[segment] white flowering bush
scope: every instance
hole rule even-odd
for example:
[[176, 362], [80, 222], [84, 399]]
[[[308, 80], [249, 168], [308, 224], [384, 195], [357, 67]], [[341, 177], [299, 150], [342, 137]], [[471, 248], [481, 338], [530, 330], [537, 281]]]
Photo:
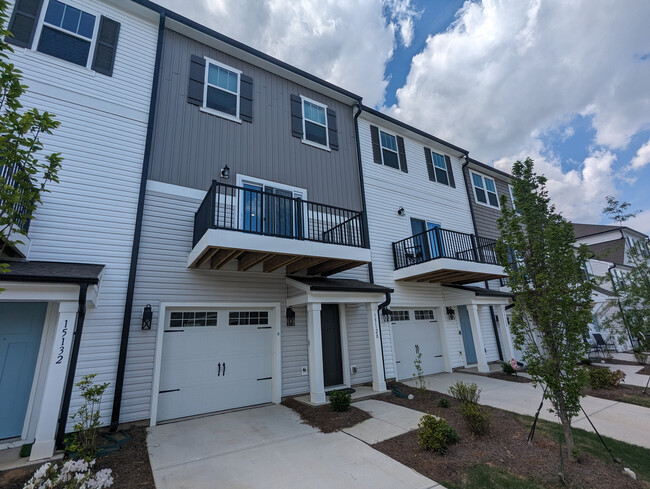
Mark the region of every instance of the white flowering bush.
[[67, 460], [61, 467], [55, 463], [47, 463], [43, 465], [36, 471], [31, 479], [24, 485], [23, 489], [103, 489], [112, 486], [114, 482], [111, 469], [103, 469], [95, 473], [91, 470], [96, 461], [76, 460]]

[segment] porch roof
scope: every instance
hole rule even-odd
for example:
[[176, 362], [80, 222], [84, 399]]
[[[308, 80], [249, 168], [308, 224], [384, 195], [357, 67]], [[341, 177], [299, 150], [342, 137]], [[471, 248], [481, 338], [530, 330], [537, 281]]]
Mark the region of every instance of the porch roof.
[[444, 287], [448, 287], [463, 290], [470, 292], [473, 292], [475, 296], [491, 297], [495, 297], [514, 298], [514, 294], [507, 292], [500, 291], [496, 290], [487, 289], [482, 287], [474, 286], [461, 285], [449, 284], [443, 284]]
[[287, 278], [297, 281], [309, 286], [311, 291], [330, 291], [353, 292], [382, 293], [392, 293], [394, 289], [371, 283], [352, 279], [336, 279], [321, 277], [306, 277], [288, 276]]
[[0, 275], [0, 281], [44, 282], [53, 283], [79, 283], [98, 284], [100, 275], [105, 265], [97, 264], [60, 262], [37, 261], [7, 261], [10, 271]]

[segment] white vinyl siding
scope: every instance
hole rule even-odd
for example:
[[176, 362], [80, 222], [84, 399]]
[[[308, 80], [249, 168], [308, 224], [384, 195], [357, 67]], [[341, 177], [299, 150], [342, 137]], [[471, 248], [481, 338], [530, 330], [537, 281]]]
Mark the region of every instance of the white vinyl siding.
[[[82, 2], [70, 0], [69, 5], [99, 12], [121, 23], [120, 38], [112, 77], [99, 76], [89, 70], [32, 50], [18, 49], [8, 57], [23, 73], [23, 82], [29, 87], [21, 101], [26, 108], [36, 107], [40, 110], [51, 112], [61, 124], [52, 135], [43, 136], [46, 152], [62, 152], [63, 159], [59, 183], [49, 185], [29, 230], [31, 245], [28, 259], [104, 264], [98, 305], [87, 310], [75, 381], [85, 374], [96, 373], [98, 382], [110, 382], [102, 403], [101, 422], [109, 422], [117, 368], [120, 339], [143, 159], [156, 48], [158, 26], [103, 2], [89, 0]], [[69, 413], [74, 413], [81, 404], [78, 393], [74, 390]], [[140, 322], [141, 308], [136, 314]]]

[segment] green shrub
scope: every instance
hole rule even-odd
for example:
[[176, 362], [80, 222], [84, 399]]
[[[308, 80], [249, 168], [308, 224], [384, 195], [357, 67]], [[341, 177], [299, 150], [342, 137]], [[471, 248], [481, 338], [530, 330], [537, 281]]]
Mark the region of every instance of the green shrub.
[[477, 404], [480, 398], [480, 394], [481, 390], [474, 382], [467, 384], [461, 381], [457, 381], [456, 383], [449, 387], [449, 393], [458, 400], [461, 404], [468, 403], [472, 403]]
[[648, 354], [647, 354], [639, 347], [637, 347], [633, 349], [633, 354], [636, 360], [641, 364], [647, 364], [648, 362]]
[[351, 401], [351, 393], [344, 391], [333, 391], [329, 393], [330, 405], [331, 410], [338, 412], [348, 411], [350, 407]]
[[450, 401], [445, 397], [441, 397], [438, 402], [437, 405], [439, 408], [449, 408], [450, 406]]
[[418, 428], [418, 437], [419, 445], [426, 450], [442, 454], [446, 453], [448, 446], [458, 441], [460, 438], [456, 430], [447, 423], [444, 419], [435, 417], [426, 413], [421, 419]]
[[466, 423], [469, 430], [473, 435], [479, 436], [488, 432], [491, 421], [489, 413], [483, 409], [478, 404], [470, 403], [464, 403], [460, 405], [460, 411], [463, 418]]
[[505, 374], [511, 375], [516, 373], [515, 369], [512, 366], [509, 362], [503, 362], [502, 365], [502, 372]]
[[83, 377], [75, 386], [80, 390], [80, 397], [84, 399], [84, 404], [70, 418], [76, 421], [73, 428], [74, 432], [66, 437], [65, 443], [67, 453], [74, 458], [85, 459], [87, 462], [97, 457], [97, 433], [98, 429], [101, 425], [100, 418], [100, 408], [103, 395], [109, 384], [109, 383], [96, 384], [94, 380], [97, 374], [88, 374]]
[[605, 367], [596, 367], [588, 369], [589, 377], [589, 384], [594, 389], [607, 389], [618, 386], [625, 378], [625, 373], [620, 370], [613, 371]]
[[589, 358], [585, 358], [585, 359], [580, 360], [580, 364], [583, 365], [587, 366], [592, 365], [593, 361], [593, 360]]

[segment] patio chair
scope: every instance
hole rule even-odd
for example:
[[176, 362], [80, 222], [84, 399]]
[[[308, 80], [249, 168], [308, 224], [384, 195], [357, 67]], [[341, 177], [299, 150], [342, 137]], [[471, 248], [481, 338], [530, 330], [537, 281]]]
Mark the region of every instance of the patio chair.
[[612, 351], [618, 352], [616, 345], [614, 341], [610, 336], [606, 342], [600, 333], [592, 333], [597, 345], [601, 351], [605, 352]]
[[415, 246], [405, 247], [405, 256], [406, 260], [409, 265], [420, 263], [422, 260], [423, 254], [421, 245], [413, 245]]
[[589, 349], [588, 356], [591, 356], [592, 353], [600, 353], [600, 348], [597, 343], [593, 342], [592, 343], [586, 335], [583, 339], [584, 343], [589, 346]]

